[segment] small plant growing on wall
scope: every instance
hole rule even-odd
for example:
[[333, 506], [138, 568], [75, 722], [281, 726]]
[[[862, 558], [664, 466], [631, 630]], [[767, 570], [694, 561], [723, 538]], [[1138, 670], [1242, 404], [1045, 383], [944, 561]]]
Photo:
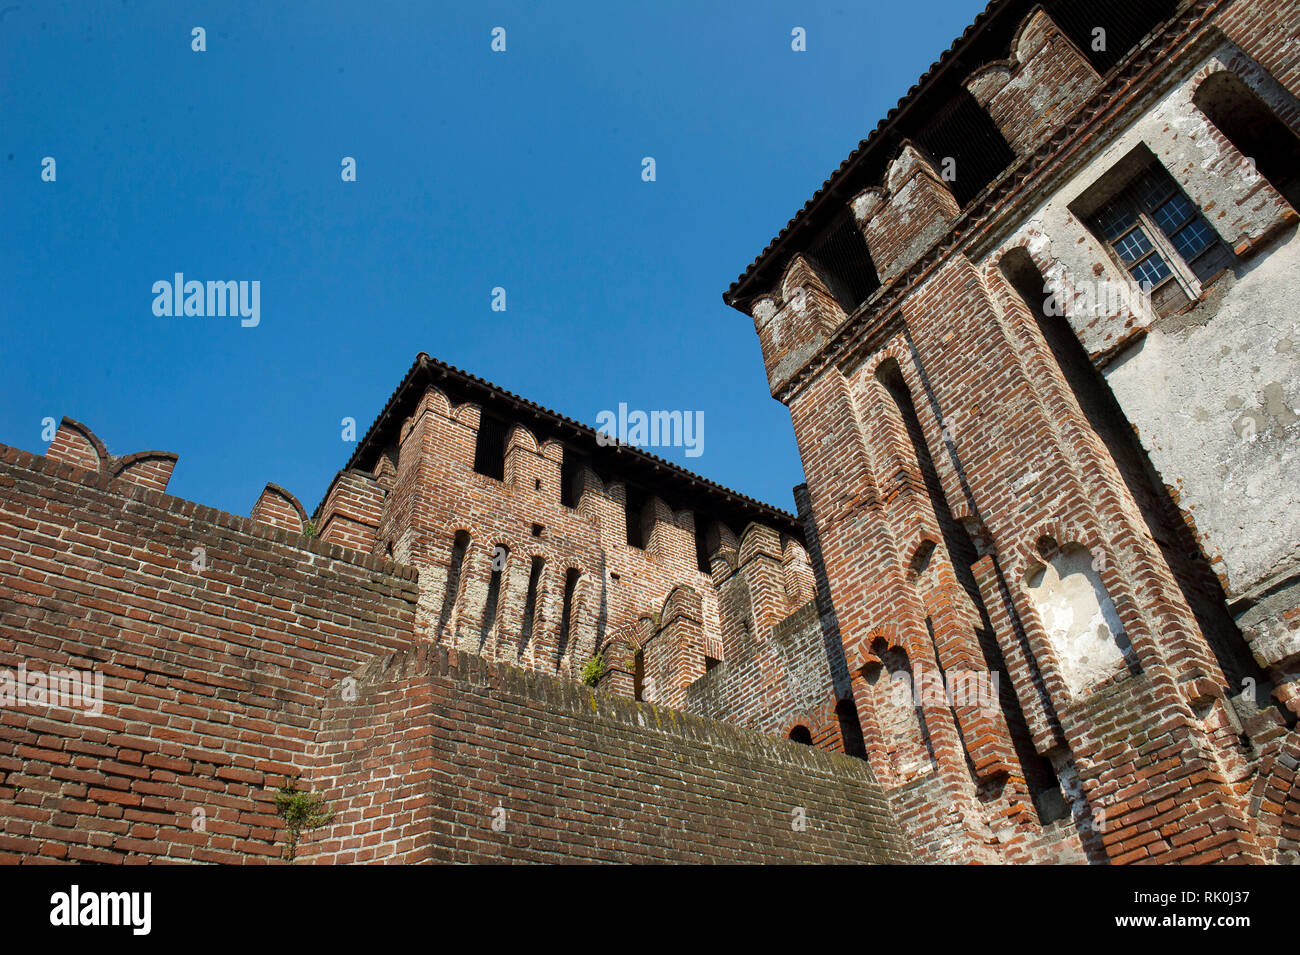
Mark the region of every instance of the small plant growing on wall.
[[597, 653], [584, 665], [581, 671], [581, 679], [584, 684], [592, 687], [596, 686], [604, 672], [604, 657], [603, 653]]
[[298, 788], [298, 779], [290, 779], [277, 790], [274, 798], [277, 814], [286, 821], [286, 844], [283, 856], [286, 861], [292, 862], [296, 853], [296, 848], [301, 833], [311, 831], [326, 825], [333, 819], [334, 813], [327, 809], [322, 795], [303, 791]]
[[318, 530], [314, 521], [308, 520], [303, 527], [303, 534], [309, 538], [316, 538], [318, 534]]

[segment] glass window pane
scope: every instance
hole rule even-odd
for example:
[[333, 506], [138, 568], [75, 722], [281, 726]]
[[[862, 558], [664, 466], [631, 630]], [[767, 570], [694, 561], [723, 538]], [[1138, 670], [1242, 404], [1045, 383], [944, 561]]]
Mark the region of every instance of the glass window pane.
[[1168, 196], [1173, 187], [1172, 181], [1162, 169], [1153, 169], [1137, 182], [1134, 187], [1137, 198], [1144, 208], [1149, 209]]
[[1151, 249], [1151, 242], [1142, 228], [1136, 228], [1114, 244], [1117, 252], [1125, 263], [1130, 263], [1139, 258]]
[[1198, 217], [1190, 222], [1176, 234], [1171, 236], [1171, 240], [1184, 260], [1189, 260], [1209, 246], [1214, 240], [1214, 235], [1202, 218]]
[[1153, 254], [1131, 269], [1132, 274], [1141, 283], [1157, 284], [1171, 274], [1166, 262], [1158, 254]]
[[1174, 231], [1193, 214], [1193, 208], [1190, 202], [1180, 194], [1176, 194], [1153, 213], [1153, 217], [1167, 235]]
[[1101, 211], [1098, 215], [1098, 226], [1101, 233], [1107, 241], [1113, 241], [1121, 234], [1133, 225], [1136, 217], [1128, 211], [1116, 206], [1111, 206]]

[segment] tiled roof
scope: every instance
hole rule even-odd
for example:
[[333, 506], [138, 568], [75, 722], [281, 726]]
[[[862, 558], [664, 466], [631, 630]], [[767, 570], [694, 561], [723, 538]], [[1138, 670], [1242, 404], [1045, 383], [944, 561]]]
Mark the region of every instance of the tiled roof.
[[841, 181], [878, 142], [905, 108], [915, 100], [918, 94], [938, 78], [957, 58], [957, 54], [979, 35], [1001, 9], [1020, 5], [1008, 0], [992, 0], [985, 8], [929, 69], [918, 80], [867, 136], [858, 145], [813, 195], [759, 254], [723, 295], [724, 302], [730, 305], [736, 304], [737, 294], [766, 260], [787, 240], [808, 214], [822, 203]]
[[599, 446], [595, 429], [513, 393], [486, 380], [421, 352], [357, 446], [346, 467], [371, 469], [384, 448], [396, 442], [398, 428], [422, 396], [426, 385], [433, 385], [449, 393], [455, 404], [467, 400], [514, 414], [514, 422], [536, 430], [539, 422], [543, 428], [587, 453], [615, 461], [619, 472], [608, 475], [614, 479], [629, 478], [651, 490], [666, 483], [673, 489], [663, 493], [680, 509], [686, 502], [704, 506], [713, 516], [730, 523], [739, 519], [757, 521], [802, 539], [802, 528], [796, 516], [711, 481], [655, 455], [626, 444]]

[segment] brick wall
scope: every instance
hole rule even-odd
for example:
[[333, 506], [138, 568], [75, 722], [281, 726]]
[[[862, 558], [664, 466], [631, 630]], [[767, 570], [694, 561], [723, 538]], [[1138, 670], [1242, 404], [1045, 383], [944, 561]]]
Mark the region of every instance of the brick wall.
[[747, 862], [902, 862], [910, 858], [865, 762], [654, 706], [592, 692], [583, 686], [441, 647], [422, 646], [377, 660], [358, 674], [352, 700], [336, 687], [322, 711], [312, 786], [343, 809], [332, 824], [304, 840], [302, 858], [317, 862], [388, 861], [492, 862], [496, 861]]
[[[1225, 484], [1286, 485], [1272, 469], [1294, 449], [1295, 428], [1280, 424], [1250, 451], [1212, 415], [1224, 404], [1215, 389], [1295, 391], [1289, 345], [1267, 336], [1246, 365], [1267, 378], [1219, 383], [1231, 371], [1218, 356], [1245, 350], [1232, 330], [1248, 319], [1290, 330], [1289, 298], [1276, 292], [1293, 254], [1277, 237], [1294, 229], [1296, 211], [1264, 180], [1214, 172], [1242, 168], [1242, 158], [1191, 103], [1198, 82], [1216, 70], [1237, 70], [1285, 124], [1297, 131], [1294, 5], [1228, 0], [1188, 4], [1103, 77], [1040, 9], [1004, 36], [1011, 59], [953, 66], [1017, 154], [984, 195], [958, 211], [935, 172], [896, 130], [879, 144], [879, 159], [823, 195], [858, 197], [850, 204], [884, 284], [851, 316], [825, 302], [823, 278], [793, 242], [761, 266], [770, 284], [745, 290], [774, 394], [789, 406], [801, 454], [826, 580], [871, 764], [922, 857], [973, 860], [1159, 862], [1268, 859], [1287, 843], [1296, 702], [1294, 618], [1283, 584], [1295, 572], [1282, 552], [1293, 546], [1292, 507], [1224, 490]], [[1116, 381], [1123, 410], [1106, 423], [1079, 370], [1036, 316], [1046, 283], [1065, 302], [1098, 277], [1123, 285], [1129, 279], [1085, 228], [1073, 204], [1102, 171], [1140, 145], [1156, 155], [1243, 262], [1185, 315], [1159, 326], [1141, 307], [1055, 319], [1102, 371], [1121, 349], [1159, 332], [1202, 335], [1208, 370], [1130, 353]], [[888, 688], [900, 675], [915, 687], [965, 668], [999, 676], [1002, 692], [976, 706], [935, 693], [899, 704]], [[1273, 589], [1261, 600], [1221, 572], [1231, 609], [1211, 569], [1256, 561]], [[1144, 483], [1150, 466], [1118, 446], [1133, 423], [1163, 476]], [[1044, 596], [1079, 559], [1080, 604]], [[1143, 404], [1166, 387], [1177, 395], [1166, 422]], [[1107, 646], [1085, 645], [1082, 624], [1095, 609]], [[1212, 408], [1202, 436], [1184, 437], [1200, 406]], [[1209, 480], [1198, 463], [1229, 459], [1234, 469]], [[1018, 256], [1038, 269], [1025, 284], [1010, 280]], [[1195, 536], [1197, 524], [1224, 537]]]
[[[166, 495], [106, 469], [90, 470], [0, 446], [0, 672], [90, 670], [104, 679], [101, 716], [73, 707], [0, 706], [0, 863], [42, 860], [105, 862], [181, 861], [232, 862], [275, 860], [283, 845], [280, 820], [274, 814], [271, 789], [305, 767], [322, 696], [333, 685], [375, 655], [407, 644], [413, 635], [416, 582], [412, 569]], [[78, 459], [94, 469], [93, 454]]]

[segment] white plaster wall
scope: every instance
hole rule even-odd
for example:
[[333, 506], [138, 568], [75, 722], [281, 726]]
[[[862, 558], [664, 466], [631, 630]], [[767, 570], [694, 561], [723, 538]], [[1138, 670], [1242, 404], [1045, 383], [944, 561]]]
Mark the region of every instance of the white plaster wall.
[[1300, 360], [1300, 233], [1294, 233], [1271, 254], [1256, 258], [1227, 293], [1210, 323], [1168, 332], [1156, 329], [1107, 370], [1107, 380], [1163, 478], [1180, 490], [1180, 506], [1191, 513], [1216, 567], [1227, 579], [1230, 598], [1239, 596], [1283, 572], [1300, 570]]
[[[1232, 248], [1244, 236], [1266, 234], [1286, 208], [1272, 187], [1261, 189], [1246, 176], [1223, 175], [1224, 148], [1214, 140], [1208, 119], [1191, 102], [1195, 79], [1207, 70], [1235, 66], [1265, 100], [1277, 105], [1285, 95], [1270, 79], [1243, 65], [1241, 55], [1229, 45], [1206, 59], [1143, 116], [1117, 132], [1094, 157], [1025, 220], [1024, 224], [985, 260], [992, 265], [1013, 245], [1026, 244], [1084, 346], [1099, 362], [1111, 358], [1103, 373], [1166, 485], [1178, 490], [1180, 506], [1193, 516], [1205, 550], [1233, 600], [1300, 569], [1300, 479], [1296, 467], [1300, 446], [1300, 241], [1293, 230], [1250, 256], [1211, 288], [1208, 302], [1184, 319], [1160, 320], [1136, 294], [1130, 275], [1114, 262], [1099, 239], [1067, 207], [1135, 148], [1145, 143]], [[1123, 305], [1091, 312], [1081, 306], [1100, 298], [1098, 283], [1112, 283], [1124, 291]]]

